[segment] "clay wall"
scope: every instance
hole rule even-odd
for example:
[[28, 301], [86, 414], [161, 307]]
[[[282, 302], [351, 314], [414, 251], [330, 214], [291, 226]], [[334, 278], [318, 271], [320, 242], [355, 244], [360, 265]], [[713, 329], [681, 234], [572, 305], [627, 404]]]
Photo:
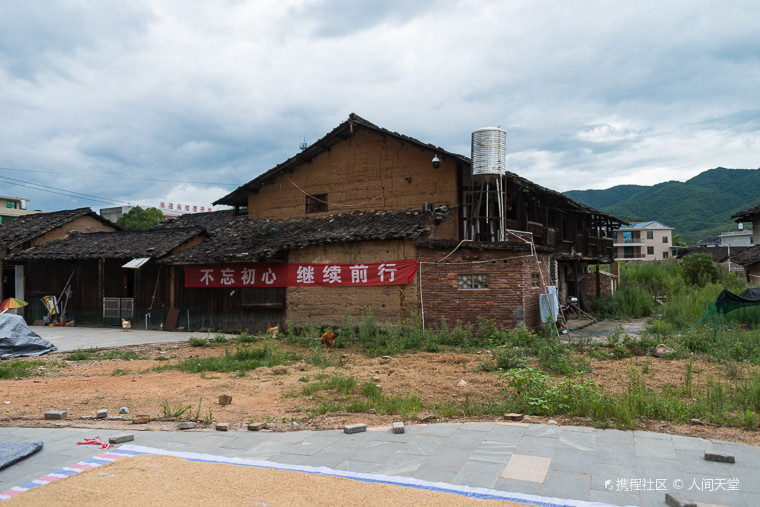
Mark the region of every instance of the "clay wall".
[[48, 242], [65, 238], [70, 232], [74, 231], [82, 233], [105, 232], [111, 232], [115, 230], [114, 228], [106, 225], [94, 218], [89, 216], [84, 216], [75, 219], [67, 223], [62, 226], [32, 240], [32, 246]]
[[[362, 316], [370, 311], [378, 323], [387, 322], [397, 323], [418, 310], [417, 283], [416, 279], [409, 285], [372, 286], [368, 287], [288, 287], [286, 301], [287, 321], [291, 323], [332, 324], [340, 324], [345, 317], [354, 322], [359, 322]], [[371, 241], [315, 246], [289, 251], [288, 263], [334, 263], [379, 262], [394, 260], [412, 259], [416, 258], [416, 250], [413, 242], [408, 240], [396, 241]]]
[[[306, 194], [317, 195], [327, 194], [328, 212], [308, 214], [314, 216], [354, 211], [412, 209], [419, 209], [425, 201], [436, 205], [457, 205], [457, 164], [451, 159], [443, 158], [438, 169], [432, 167], [431, 159], [435, 153], [370, 131], [360, 129], [347, 140], [336, 145], [290, 172], [285, 172], [272, 184], [265, 185], [256, 193], [250, 193], [248, 200], [248, 212], [251, 219], [264, 218], [303, 217], [306, 213]], [[458, 240], [458, 217], [452, 216], [436, 235]]]

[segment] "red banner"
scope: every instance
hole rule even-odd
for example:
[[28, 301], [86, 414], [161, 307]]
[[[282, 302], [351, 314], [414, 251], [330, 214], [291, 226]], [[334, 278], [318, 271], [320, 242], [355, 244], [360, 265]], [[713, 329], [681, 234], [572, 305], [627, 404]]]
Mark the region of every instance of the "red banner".
[[398, 285], [411, 283], [420, 263], [415, 260], [400, 260], [382, 263], [320, 264], [254, 264], [246, 265], [184, 266], [185, 288], [213, 287], [217, 288], [236, 287], [298, 287], [321, 286], [357, 286]]

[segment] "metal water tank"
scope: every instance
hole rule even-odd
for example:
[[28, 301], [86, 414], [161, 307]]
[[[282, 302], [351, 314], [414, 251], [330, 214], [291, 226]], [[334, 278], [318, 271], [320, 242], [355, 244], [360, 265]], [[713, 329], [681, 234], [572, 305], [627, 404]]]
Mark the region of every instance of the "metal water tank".
[[486, 127], [474, 131], [472, 134], [471, 157], [472, 161], [472, 172], [473, 176], [495, 176], [504, 175], [506, 171], [506, 131], [498, 127]]

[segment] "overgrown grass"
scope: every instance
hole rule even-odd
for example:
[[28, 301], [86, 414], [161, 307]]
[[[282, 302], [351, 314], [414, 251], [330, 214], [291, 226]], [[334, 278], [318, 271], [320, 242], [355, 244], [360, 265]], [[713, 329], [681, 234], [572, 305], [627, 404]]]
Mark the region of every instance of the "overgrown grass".
[[552, 378], [534, 368], [526, 368], [507, 371], [502, 375], [510, 402], [505, 405], [498, 405], [500, 410], [514, 410], [528, 414], [543, 415], [563, 414], [589, 418], [603, 426], [608, 425], [623, 428], [634, 428], [639, 419], [652, 419], [683, 423], [696, 419], [720, 424], [757, 429], [758, 423], [757, 413], [760, 409], [760, 375], [756, 372], [750, 379], [722, 382], [709, 377], [706, 386], [695, 386], [692, 381], [691, 370], [687, 365], [682, 387], [676, 388], [671, 386], [659, 391], [647, 386], [641, 369], [631, 364], [627, 371], [627, 384], [625, 392], [615, 396], [605, 393], [588, 378], [578, 376], [561, 379]]
[[127, 361], [144, 359], [145, 357], [140, 355], [133, 350], [115, 349], [101, 350], [92, 348], [90, 349], [82, 349], [66, 354], [65, 359], [69, 361], [111, 360], [122, 360]]
[[270, 367], [288, 364], [293, 360], [299, 358], [296, 355], [282, 351], [276, 343], [268, 342], [259, 347], [238, 346], [234, 353], [226, 349], [224, 355], [215, 357], [197, 358], [186, 359], [175, 365], [168, 365], [157, 368], [158, 370], [169, 369], [175, 369], [190, 373], [201, 373], [210, 371], [223, 372], [237, 372], [241, 374], [262, 367]]
[[39, 367], [45, 365], [45, 362], [36, 360], [28, 361], [11, 360], [11, 361], [0, 363], [0, 379], [8, 379], [21, 378], [37, 374], [34, 370]]
[[358, 413], [373, 409], [382, 414], [398, 414], [404, 417], [414, 417], [421, 409], [423, 405], [420, 397], [412, 394], [385, 395], [375, 383], [369, 382], [358, 385], [355, 377], [337, 374], [332, 376], [320, 375], [316, 381], [304, 386], [301, 390], [301, 395], [311, 397], [319, 394], [319, 399], [315, 407], [310, 411], [312, 415], [322, 415], [329, 412], [345, 411]]

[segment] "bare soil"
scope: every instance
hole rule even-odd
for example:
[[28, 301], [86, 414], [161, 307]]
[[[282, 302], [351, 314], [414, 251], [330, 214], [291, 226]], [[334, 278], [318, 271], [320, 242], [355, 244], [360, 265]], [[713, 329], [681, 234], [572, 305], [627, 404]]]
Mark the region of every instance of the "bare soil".
[[[417, 394], [425, 402], [451, 402], [504, 396], [504, 386], [496, 373], [483, 371], [477, 366], [490, 352], [462, 353], [450, 352], [409, 354], [390, 357], [368, 358], [351, 349], [334, 349], [331, 354], [334, 366], [322, 368], [301, 361], [285, 367], [261, 368], [245, 374], [210, 372], [195, 374], [172, 371], [151, 371], [156, 367], [175, 363], [188, 358], [223, 355], [226, 346], [194, 347], [181, 343], [158, 345], [126, 347], [120, 351], [134, 351], [141, 360], [105, 359], [77, 361], [66, 360], [69, 353], [54, 353], [24, 361], [44, 360], [46, 364], [35, 368], [35, 375], [18, 379], [0, 380], [0, 426], [83, 426], [113, 428], [130, 426], [135, 415], [149, 414], [147, 429], [175, 429], [179, 420], [227, 422], [235, 429], [245, 429], [249, 422], [267, 422], [267, 427], [276, 431], [340, 428], [344, 425], [361, 422], [371, 426], [387, 426], [400, 419], [399, 415], [335, 412], [314, 416], [314, 408], [332, 395], [332, 401], [342, 402], [340, 395], [323, 393], [307, 396], [301, 393], [302, 388], [320, 375], [353, 375], [358, 383], [371, 382], [381, 385], [384, 394]], [[632, 362], [642, 370], [647, 385], [659, 390], [665, 386], [684, 387], [687, 360], [669, 360], [652, 357], [635, 357], [621, 360], [592, 360], [592, 379], [610, 393], [623, 391], [628, 381], [627, 372]], [[662, 421], [642, 421], [638, 429], [760, 445], [760, 435], [757, 431], [703, 424], [674, 424]], [[724, 377], [723, 367], [700, 359], [692, 359], [692, 386], [706, 385], [708, 376], [719, 379]], [[593, 425], [589, 420], [556, 416], [554, 420], [561, 424]], [[166, 417], [166, 409], [188, 405], [192, 408], [179, 418]], [[66, 410], [68, 414], [65, 420], [45, 420], [44, 413], [52, 410]], [[548, 417], [526, 416], [525, 421], [535, 423], [548, 422]], [[108, 409], [108, 419], [95, 419], [99, 409]], [[220, 395], [231, 395], [231, 404], [219, 405]], [[281, 349], [303, 350], [286, 343], [280, 343]], [[129, 415], [118, 415], [119, 407], [128, 407]], [[412, 423], [429, 415], [422, 411]], [[490, 420], [486, 416], [468, 420]]]

